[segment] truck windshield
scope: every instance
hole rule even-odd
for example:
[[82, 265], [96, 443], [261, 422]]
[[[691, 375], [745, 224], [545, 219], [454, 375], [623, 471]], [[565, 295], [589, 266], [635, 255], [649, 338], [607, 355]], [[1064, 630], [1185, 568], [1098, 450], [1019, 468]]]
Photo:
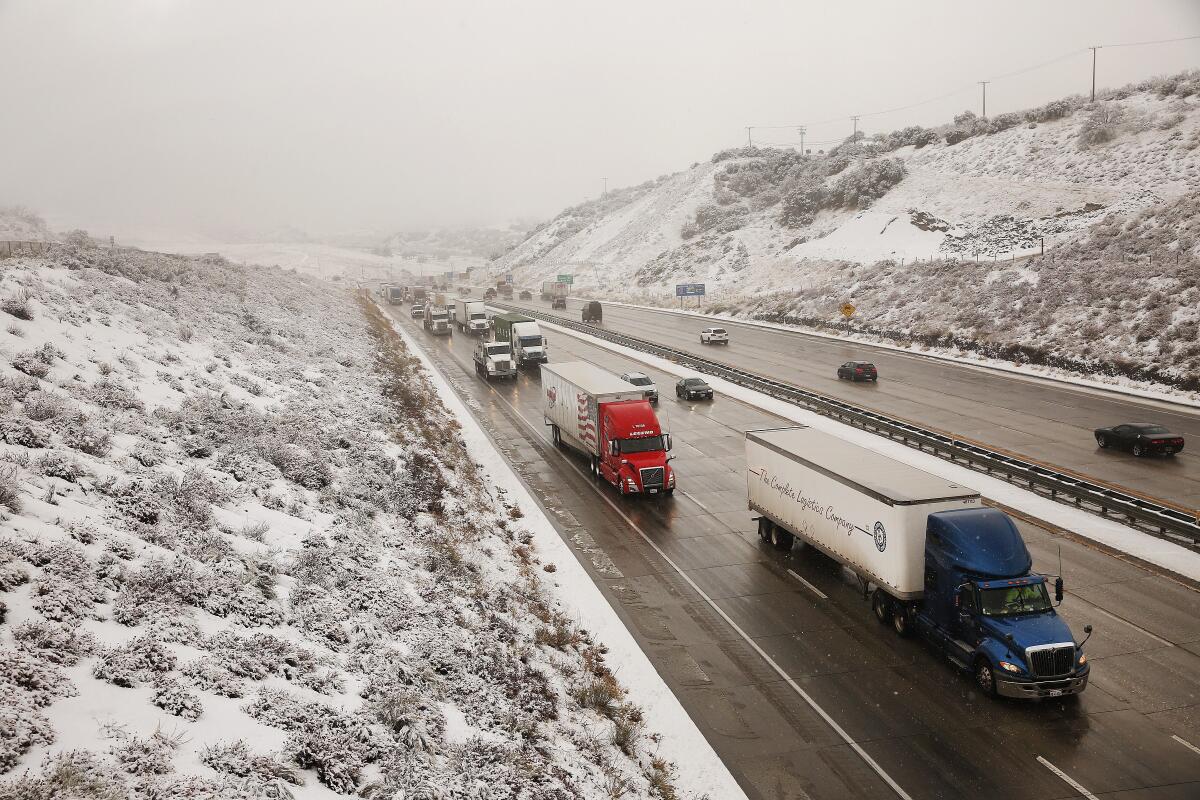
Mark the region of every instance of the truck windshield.
[[510, 352], [508, 345], [489, 345], [487, 349], [488, 355], [508, 355]]
[[519, 338], [519, 344], [523, 347], [536, 347], [541, 345], [542, 341], [540, 336], [523, 336]]
[[1000, 616], [1043, 612], [1052, 608], [1044, 583], [1036, 583], [1030, 585], [1003, 587], [980, 590], [980, 610], [985, 616]]
[[621, 453], [636, 453], [662, 451], [664, 448], [661, 436], [652, 436], [635, 439], [627, 439], [619, 441], [619, 449]]
[[486, 313], [482, 312], [474, 312], [470, 314], [470, 319], [473, 320], [486, 319]]

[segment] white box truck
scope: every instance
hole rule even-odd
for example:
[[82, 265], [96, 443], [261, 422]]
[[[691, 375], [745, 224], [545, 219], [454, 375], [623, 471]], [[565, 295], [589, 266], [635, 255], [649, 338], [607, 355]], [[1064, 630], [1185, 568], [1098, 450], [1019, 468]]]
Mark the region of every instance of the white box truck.
[[859, 575], [865, 593], [873, 583], [872, 608], [877, 618], [903, 636], [916, 630], [950, 661], [971, 674], [985, 694], [1025, 698], [1057, 697], [1081, 693], [1087, 685], [1090, 668], [1081, 646], [1054, 608], [1063, 600], [1062, 576], [1054, 576], [1054, 604], [1047, 589], [1047, 576], [1032, 572], [1032, 559], [1016, 525], [1000, 510], [983, 507], [979, 492], [806, 426], [748, 431], [745, 440], [748, 506], [759, 514], [759, 536], [786, 551], [798, 537]]
[[454, 303], [454, 321], [460, 330], [475, 336], [481, 336], [486, 335], [489, 329], [489, 324], [483, 300], [469, 299], [456, 299]]

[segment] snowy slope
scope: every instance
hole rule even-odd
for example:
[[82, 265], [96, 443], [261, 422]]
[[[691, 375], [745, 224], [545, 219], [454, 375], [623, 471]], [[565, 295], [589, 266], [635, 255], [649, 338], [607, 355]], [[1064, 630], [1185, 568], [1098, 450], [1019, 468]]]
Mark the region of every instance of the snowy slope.
[[672, 765], [657, 757], [653, 723], [628, 698], [600, 644], [570, 618], [549, 585], [555, 566], [536, 550], [518, 509], [486, 481], [416, 359], [370, 302], [303, 276], [270, 268], [243, 269], [222, 260], [61, 248], [48, 257], [0, 260], [6, 325], [0, 347], [0, 798], [61, 797], [199, 798], [326, 797], [356, 792], [389, 797], [561, 798], [647, 797], [670, 788]]

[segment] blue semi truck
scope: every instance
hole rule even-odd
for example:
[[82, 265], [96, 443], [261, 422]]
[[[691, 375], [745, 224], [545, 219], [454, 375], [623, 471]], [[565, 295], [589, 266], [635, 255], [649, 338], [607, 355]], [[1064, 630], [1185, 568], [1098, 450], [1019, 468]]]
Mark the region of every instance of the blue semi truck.
[[1031, 556], [1014, 522], [998, 509], [983, 507], [978, 492], [806, 426], [746, 432], [748, 506], [757, 513], [759, 535], [780, 550], [790, 550], [796, 538], [828, 555], [855, 573], [870, 596], [874, 615], [901, 635], [918, 633], [955, 665], [971, 673], [983, 693], [1018, 698], [1044, 698], [1077, 695], [1086, 688], [1090, 669], [1083, 648], [1092, 626], [1084, 627], [1085, 639], [1078, 642], [1055, 609], [1063, 600], [1062, 578], [1033, 573]]

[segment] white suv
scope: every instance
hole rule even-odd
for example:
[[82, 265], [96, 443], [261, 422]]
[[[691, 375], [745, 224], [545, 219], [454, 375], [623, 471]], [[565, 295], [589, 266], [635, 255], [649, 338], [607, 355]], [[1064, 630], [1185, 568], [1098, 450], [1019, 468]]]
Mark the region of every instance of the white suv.
[[622, 375], [621, 378], [627, 382], [633, 384], [643, 391], [645, 399], [656, 405], [658, 402], [659, 397], [657, 388], [652, 379], [642, 373], [636, 372], [630, 372]]
[[723, 328], [715, 327], [711, 327], [703, 330], [700, 334], [700, 340], [701, 344], [711, 344], [718, 343], [728, 345], [729, 341], [728, 332]]

